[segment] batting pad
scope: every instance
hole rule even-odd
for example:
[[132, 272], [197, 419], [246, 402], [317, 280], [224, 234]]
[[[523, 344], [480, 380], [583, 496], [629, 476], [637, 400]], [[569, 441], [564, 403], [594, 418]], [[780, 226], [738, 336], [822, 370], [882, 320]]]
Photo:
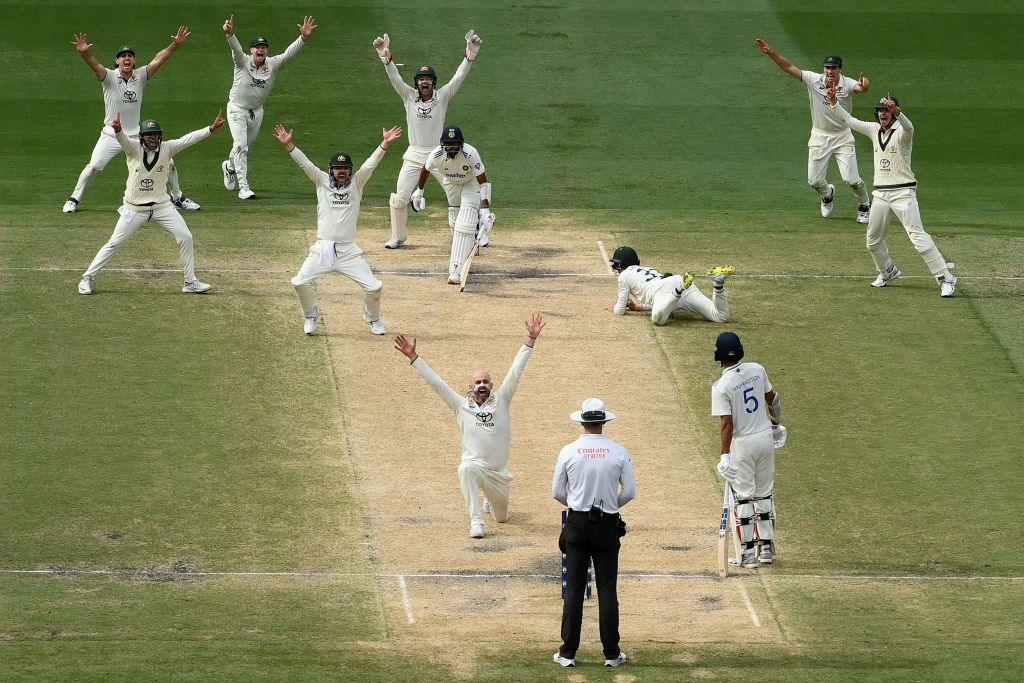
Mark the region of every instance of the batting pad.
[[458, 278], [462, 265], [469, 256], [475, 245], [475, 237], [473, 233], [464, 233], [457, 230], [453, 233], [450, 263], [450, 278]]

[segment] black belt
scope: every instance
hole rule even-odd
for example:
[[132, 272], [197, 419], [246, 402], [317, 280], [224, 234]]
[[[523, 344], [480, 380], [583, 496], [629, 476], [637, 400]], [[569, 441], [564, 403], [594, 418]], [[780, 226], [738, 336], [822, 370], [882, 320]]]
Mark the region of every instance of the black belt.
[[[580, 511], [569, 509], [568, 512], [569, 516], [588, 517], [593, 513], [590, 511]], [[620, 517], [620, 513], [608, 513], [598, 509], [597, 512], [599, 518], [605, 518], [605, 517], [617, 519]]]
[[916, 181], [907, 183], [892, 185], [875, 185], [873, 189], [899, 189], [903, 188], [916, 187], [917, 184]]

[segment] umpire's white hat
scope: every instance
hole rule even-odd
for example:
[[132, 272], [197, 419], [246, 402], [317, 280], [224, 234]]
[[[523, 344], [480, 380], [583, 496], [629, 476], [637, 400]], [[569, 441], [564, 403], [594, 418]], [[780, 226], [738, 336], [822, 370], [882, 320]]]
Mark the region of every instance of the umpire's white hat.
[[582, 423], [604, 423], [612, 420], [616, 417], [614, 413], [606, 409], [605, 403], [600, 398], [589, 398], [583, 401], [583, 402], [580, 410], [573, 412], [570, 416], [571, 420]]

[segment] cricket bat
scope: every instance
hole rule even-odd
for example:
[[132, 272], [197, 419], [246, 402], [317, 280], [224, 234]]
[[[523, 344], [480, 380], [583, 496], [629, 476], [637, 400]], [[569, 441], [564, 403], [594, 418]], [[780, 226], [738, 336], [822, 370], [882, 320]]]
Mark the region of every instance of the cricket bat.
[[480, 249], [480, 241], [478, 237], [475, 243], [460, 272], [460, 282], [459, 291], [463, 292], [466, 286], [468, 277], [473, 261], [478, 254]]
[[728, 530], [729, 520], [729, 495], [730, 487], [726, 481], [723, 492], [723, 503], [719, 533], [719, 537], [717, 551], [718, 571], [720, 578], [725, 578], [728, 574], [728, 558], [729, 554], [728, 543], [726, 536]]

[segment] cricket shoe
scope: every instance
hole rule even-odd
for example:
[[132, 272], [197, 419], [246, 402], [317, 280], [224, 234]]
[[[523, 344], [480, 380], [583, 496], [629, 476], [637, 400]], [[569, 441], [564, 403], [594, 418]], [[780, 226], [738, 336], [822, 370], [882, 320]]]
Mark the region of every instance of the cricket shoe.
[[620, 650], [619, 656], [613, 659], [605, 659], [604, 666], [607, 667], [617, 667], [624, 663], [628, 660], [628, 656], [625, 652]]
[[93, 277], [87, 275], [82, 277], [78, 285], [78, 290], [79, 294], [86, 295], [91, 295], [93, 292]]
[[470, 528], [469, 537], [477, 539], [484, 538], [485, 532], [483, 523], [473, 523]]
[[881, 288], [879, 287], [884, 287], [892, 281], [902, 276], [902, 272], [893, 264], [886, 273], [879, 273], [875, 280], [871, 284], [871, 286]]
[[79, 201], [72, 197], [69, 197], [65, 203], [62, 209], [63, 213], [71, 214], [76, 212], [78, 207]]
[[185, 282], [181, 291], [184, 293], [195, 293], [199, 294], [208, 292], [212, 289], [212, 285], [196, 280], [188, 282]]
[[230, 161], [226, 160], [222, 162], [223, 182], [226, 189], [232, 191], [236, 189], [237, 185], [237, 178], [236, 171], [231, 166]]
[[834, 185], [830, 184], [828, 186], [830, 194], [826, 197], [821, 197], [821, 206], [820, 208], [822, 217], [826, 218], [830, 218], [834, 210], [834, 199], [835, 189]]
[[455, 274], [449, 277], [448, 282], [449, 285], [457, 286], [461, 284], [459, 275]]
[[941, 283], [940, 296], [944, 298], [954, 297], [956, 283], [958, 282], [958, 278], [951, 276], [952, 280], [943, 280]]
[[255, 200], [256, 196], [255, 192], [248, 188], [244, 188], [239, 191], [238, 196], [240, 199], [247, 200]]
[[744, 551], [740, 562], [740, 566], [747, 569], [756, 569], [759, 567], [759, 563], [756, 551], [753, 547]]
[[387, 249], [397, 249], [403, 246], [406, 240], [397, 238], [392, 238], [383, 245]]
[[187, 210], [193, 211], [197, 211], [201, 208], [199, 204], [182, 194], [180, 197], [172, 202], [176, 207]]
[[370, 328], [371, 332], [375, 335], [382, 335], [386, 334], [386, 327], [380, 319], [371, 321], [366, 319], [366, 321]]
[[304, 325], [303, 330], [305, 335], [313, 335], [318, 328], [320, 315], [320, 311], [318, 307], [315, 311], [313, 316], [308, 317], [304, 317]]
[[769, 565], [773, 563], [774, 559], [774, 551], [772, 542], [767, 542], [761, 545], [758, 560], [763, 565]]
[[562, 656], [559, 651], [553, 654], [553, 661], [563, 667], [575, 667], [576, 663], [574, 658], [567, 658]]
[[711, 276], [713, 286], [717, 289], [724, 287], [726, 277], [735, 274], [736, 270], [734, 266], [728, 265], [722, 265], [710, 269], [705, 273]]
[[870, 209], [869, 205], [859, 205], [856, 221], [859, 224], [869, 224], [869, 215]]

